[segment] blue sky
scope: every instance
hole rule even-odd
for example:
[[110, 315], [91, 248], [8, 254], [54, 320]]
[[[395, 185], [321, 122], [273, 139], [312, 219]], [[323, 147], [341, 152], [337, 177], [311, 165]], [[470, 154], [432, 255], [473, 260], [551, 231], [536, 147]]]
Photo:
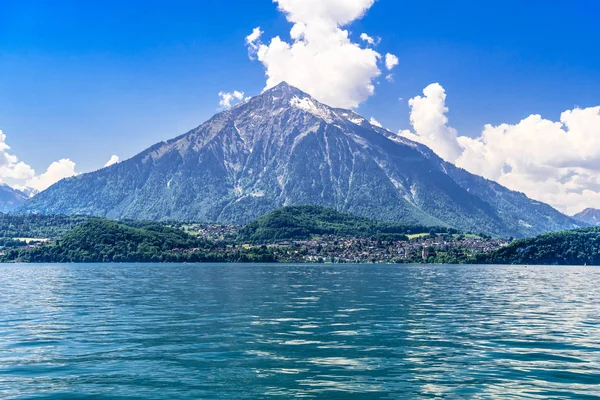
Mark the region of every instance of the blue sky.
[[[100, 168], [113, 153], [125, 160], [158, 141], [169, 139], [199, 125], [218, 110], [218, 91], [242, 90], [248, 95], [258, 94], [265, 85], [265, 70], [261, 62], [249, 60], [245, 37], [260, 25], [265, 43], [277, 34], [289, 42], [291, 24], [271, 0], [191, 1], [113, 1], [91, 2], [56, 0], [1, 0], [0, 5], [0, 124], [12, 153], [41, 173], [52, 162], [65, 157], [74, 160], [80, 173]], [[600, 24], [596, 23], [600, 8], [598, 1], [514, 0], [480, 2], [435, 0], [424, 2], [377, 0], [362, 17], [346, 27], [357, 44], [362, 31], [381, 39], [377, 52], [395, 54], [401, 63], [394, 70], [394, 83], [376, 78], [375, 93], [357, 109], [363, 116], [374, 117], [390, 130], [410, 129], [408, 99], [420, 95], [425, 86], [438, 81], [446, 90], [449, 124], [465, 137], [478, 137], [485, 124], [516, 123], [534, 113], [556, 122], [563, 111], [600, 105]]]

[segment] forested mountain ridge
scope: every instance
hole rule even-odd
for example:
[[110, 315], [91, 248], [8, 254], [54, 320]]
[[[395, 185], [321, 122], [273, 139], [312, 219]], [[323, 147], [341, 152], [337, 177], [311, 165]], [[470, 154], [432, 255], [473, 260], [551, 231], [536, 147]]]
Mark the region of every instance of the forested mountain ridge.
[[548, 231], [578, 227], [578, 222], [545, 205], [446, 163], [425, 146], [413, 142], [373, 125], [352, 111], [332, 108], [320, 103], [302, 91], [283, 83], [216, 116], [194, 130], [167, 142], [159, 143], [129, 160], [98, 171], [63, 180], [25, 203], [18, 211], [26, 213], [94, 215], [114, 219], [182, 220], [231, 223], [242, 225], [281, 206], [304, 205], [323, 206], [373, 219], [431, 226], [443, 226], [500, 236], [530, 236]]
[[574, 219], [593, 226], [600, 225], [600, 210], [592, 208], [588, 208], [583, 211], [579, 213], [574, 215], [573, 218]]
[[29, 197], [26, 193], [23, 192], [10, 187], [10, 186], [4, 184], [0, 184], [0, 212], [3, 213], [9, 212], [15, 209], [24, 203]]
[[508, 246], [486, 255], [480, 255], [473, 261], [477, 263], [498, 264], [512, 264], [553, 265], [600, 265], [600, 227], [590, 227], [543, 234], [536, 237], [517, 240]]
[[26, 238], [49, 239], [60, 238], [73, 229], [84, 222], [86, 222], [93, 218], [89, 216], [80, 216], [76, 215], [72, 216], [62, 215], [20, 215], [0, 213], [0, 238]]
[[[453, 228], [441, 227], [410, 226], [398, 223], [376, 221], [338, 212], [333, 209], [313, 206], [298, 206], [275, 210], [243, 227], [209, 224], [140, 221], [136, 220], [116, 221], [92, 217], [46, 216], [41, 215], [9, 216], [0, 219], [0, 262], [71, 263], [159, 262], [168, 263], [195, 262], [366, 262], [462, 262], [479, 249], [493, 249], [503, 245], [505, 240], [459, 234]], [[17, 232], [27, 232], [32, 238], [18, 238], [11, 236]], [[52, 230], [48, 225], [51, 220], [57, 224]], [[423, 249], [430, 248], [423, 259]]]
[[130, 262], [228, 262], [251, 261], [262, 262], [273, 261], [273, 257], [261, 248], [253, 250], [242, 250], [234, 252], [216, 252], [214, 244], [201, 238], [188, 234], [182, 230], [155, 223], [145, 223], [138, 226], [130, 226], [119, 222], [100, 219], [92, 219], [74, 228], [61, 239], [28, 248], [13, 248], [0, 253], [0, 261], [34, 263], [46, 262], [55, 263], [107, 263]]
[[251, 222], [242, 228], [237, 239], [242, 242], [263, 243], [275, 242], [285, 240], [304, 240], [309, 239], [316, 235], [332, 235], [340, 237], [372, 237], [382, 240], [408, 240], [407, 235], [431, 232], [453, 234], [458, 233], [456, 229], [445, 227], [431, 227], [378, 221], [339, 212], [333, 209], [313, 206], [292, 206], [275, 210]]
[[[503, 264], [576, 265], [600, 265], [600, 227], [592, 227], [549, 233], [530, 238], [513, 241], [464, 234], [448, 227], [433, 228], [372, 220], [339, 212], [330, 208], [310, 206], [294, 206], [275, 210], [242, 227], [214, 225], [210, 226], [188, 223], [160, 223], [148, 221], [114, 221], [93, 217], [47, 216], [40, 215], [18, 216], [0, 214], [0, 260], [6, 262], [180, 262], [306, 261], [329, 260], [348, 262], [429, 262]], [[17, 239], [19, 235], [47, 239], [30, 242]]]

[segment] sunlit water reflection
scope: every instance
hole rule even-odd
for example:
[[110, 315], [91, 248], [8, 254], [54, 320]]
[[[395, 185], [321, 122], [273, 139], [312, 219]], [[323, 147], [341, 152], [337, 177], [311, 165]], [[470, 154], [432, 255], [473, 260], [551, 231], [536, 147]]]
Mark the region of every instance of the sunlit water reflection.
[[423, 398], [526, 398], [535, 399], [599, 398], [600, 392], [600, 268], [584, 267], [397, 266], [233, 265], [54, 265], [40, 266], [0, 265], [0, 398], [17, 399], [141, 398], [146, 399], [220, 398], [227, 399], [275, 397], [369, 399]]

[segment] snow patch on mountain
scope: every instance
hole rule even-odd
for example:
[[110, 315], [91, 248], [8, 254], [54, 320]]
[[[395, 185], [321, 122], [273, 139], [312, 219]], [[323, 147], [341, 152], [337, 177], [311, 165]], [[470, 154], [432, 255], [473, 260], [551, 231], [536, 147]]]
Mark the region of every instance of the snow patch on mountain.
[[113, 218], [172, 219], [243, 224], [267, 212], [284, 205], [312, 204], [326, 206], [371, 218], [429, 225], [447, 224], [468, 231], [514, 236], [574, 227], [576, 222], [543, 204], [533, 207], [527, 197], [447, 164], [427, 147], [367, 123], [363, 117], [350, 110], [329, 107], [297, 89], [283, 83], [226, 111], [221, 112], [191, 131], [172, 140], [155, 145], [133, 158], [106, 169], [62, 181], [27, 202], [18, 211], [51, 214], [91, 214]]
[[332, 113], [325, 107], [315, 101], [309, 97], [299, 98], [297, 96], [290, 100], [290, 106], [294, 107], [310, 113], [322, 119], [328, 123], [333, 123], [333, 118]]

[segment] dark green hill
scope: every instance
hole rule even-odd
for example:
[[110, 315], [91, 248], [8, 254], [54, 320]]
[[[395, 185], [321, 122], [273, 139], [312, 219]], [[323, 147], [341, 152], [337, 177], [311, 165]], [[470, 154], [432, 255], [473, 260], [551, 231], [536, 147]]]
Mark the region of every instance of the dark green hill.
[[376, 221], [361, 217], [339, 212], [334, 209], [314, 206], [297, 206], [278, 209], [258, 218], [241, 229], [238, 240], [243, 242], [264, 243], [291, 240], [298, 240], [309, 239], [316, 235], [333, 235], [351, 237], [376, 237], [387, 240], [392, 239], [399, 240], [406, 239], [406, 235], [434, 232], [439, 233], [457, 233], [455, 229], [444, 227], [433, 228], [429, 226], [409, 225], [397, 223]]
[[85, 222], [90, 221], [94, 217], [84, 216], [46, 215], [37, 215], [33, 214], [27, 215], [17, 215], [0, 213], [0, 238], [24, 238], [53, 239], [60, 238], [77, 226]]
[[18, 260], [25, 262], [119, 262], [124, 261], [137, 262], [164, 261], [165, 253], [175, 250], [193, 249], [204, 246], [206, 243], [191, 236], [183, 231], [156, 224], [151, 224], [141, 227], [133, 227], [107, 220], [94, 219], [75, 228], [54, 244], [39, 247], [32, 250], [15, 250], [7, 252], [5, 259], [9, 261]]
[[549, 233], [532, 238], [518, 240], [506, 247], [487, 255], [481, 255], [476, 258], [476, 263], [499, 264], [522, 264], [545, 265], [600, 265], [600, 227], [592, 227]]

